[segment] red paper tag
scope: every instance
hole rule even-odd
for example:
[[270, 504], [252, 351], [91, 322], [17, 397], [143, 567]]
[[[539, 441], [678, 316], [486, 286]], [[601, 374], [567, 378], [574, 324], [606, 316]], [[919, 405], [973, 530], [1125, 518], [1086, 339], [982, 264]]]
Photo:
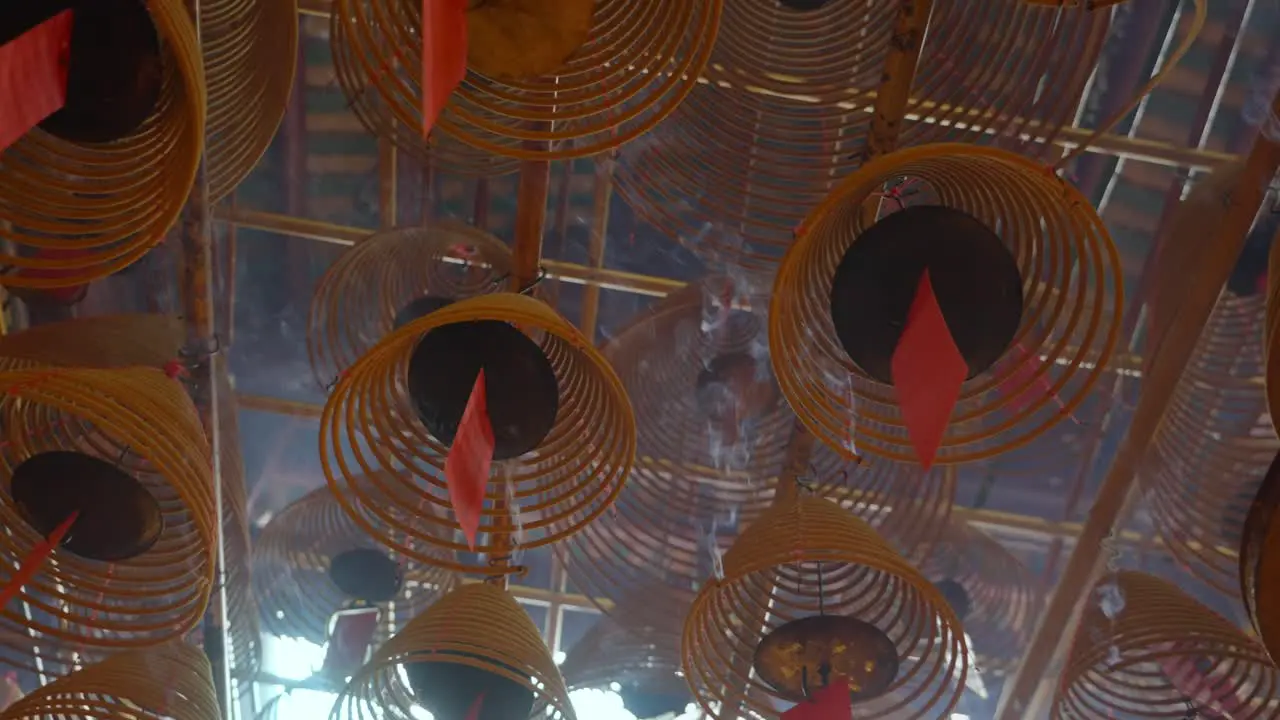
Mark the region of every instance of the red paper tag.
[[781, 715], [782, 720], [852, 720], [850, 689], [848, 681], [844, 680], [831, 683], [814, 693], [810, 701], [802, 702]]
[[0, 610], [3, 610], [24, 585], [30, 582], [71, 528], [78, 516], [77, 510], [68, 517], [44, 540], [33, 548], [0, 592]]
[[377, 627], [380, 610], [374, 606], [339, 611], [331, 618], [328, 644], [323, 665], [323, 673], [332, 678], [345, 678], [354, 674], [365, 664]]
[[466, 718], [466, 720], [479, 720], [484, 698], [484, 694], [482, 694], [477, 697], [468, 711]]
[[446, 460], [445, 473], [453, 510], [470, 548], [474, 550], [487, 483], [489, 479], [495, 441], [487, 410], [486, 388], [483, 368], [477, 378]]
[[[1228, 718], [1245, 711], [1246, 706], [1240, 697], [1235, 683], [1228, 674], [1219, 674], [1215, 677], [1208, 677], [1196, 664], [1194, 656], [1183, 655], [1161, 658], [1159, 663], [1164, 673], [1174, 688], [1192, 701], [1203, 710], [1216, 709], [1222, 711]], [[1191, 648], [1179, 648], [1174, 644], [1173, 649], [1193, 650]], [[1206, 713], [1204, 717], [1218, 717]]]
[[467, 62], [467, 25], [466, 12], [467, 0], [423, 0], [423, 65], [422, 72], [424, 137], [429, 134], [450, 96], [465, 77]]
[[902, 334], [892, 357], [891, 373], [903, 420], [921, 466], [926, 470], [931, 468], [964, 380], [968, 373], [967, 365], [955, 344], [935, 296], [927, 269], [922, 276]]
[[32, 29], [0, 48], [0, 151], [6, 149], [47, 117], [65, 105], [69, 53], [72, 24], [72, 11], [66, 10]]

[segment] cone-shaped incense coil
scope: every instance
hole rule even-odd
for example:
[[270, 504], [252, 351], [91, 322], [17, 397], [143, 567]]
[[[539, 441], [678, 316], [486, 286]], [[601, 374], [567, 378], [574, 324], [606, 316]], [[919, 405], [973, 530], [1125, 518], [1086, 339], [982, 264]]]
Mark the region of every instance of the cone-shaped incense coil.
[[1044, 598], [1043, 589], [1029, 570], [997, 541], [969, 524], [953, 518], [930, 553], [920, 565], [921, 572], [938, 587], [960, 619], [984, 674], [998, 677], [1012, 670], [1021, 655], [1035, 627]]
[[[434, 126], [439, 131], [487, 153], [527, 159], [560, 159], [591, 156], [635, 139], [665, 118], [695, 86], [713, 46], [723, 0], [660, 0], [642, 5], [625, 0], [598, 0], [587, 40], [556, 74], [524, 79], [500, 79], [477, 73], [476, 54], [494, 54], [484, 47], [471, 47], [472, 69]], [[339, 0], [333, 7], [332, 44], [337, 77], [359, 119], [375, 134], [390, 140], [407, 153], [425, 158], [429, 141], [422, 138], [421, 4], [399, 0]], [[503, 0], [469, 12], [520, 11], [519, 2]]]
[[[909, 181], [913, 196], [903, 201], [905, 208], [943, 207], [963, 213], [996, 233], [1016, 263], [1023, 289], [1020, 320], [1009, 342], [1026, 350], [1023, 362], [1058, 366], [1056, 381], [1015, 412], [1008, 409], [1007, 399], [991, 391], [1018, 373], [1021, 362], [980, 366], [1000, 359], [994, 339], [983, 339], [981, 324], [958, 325], [951, 316], [940, 278], [933, 276], [944, 315], [960, 349], [965, 352], [962, 327], [977, 333], [983, 360], [962, 387], [937, 455], [937, 463], [960, 463], [993, 456], [1031, 441], [1075, 409], [1098, 379], [1115, 346], [1122, 307], [1118, 255], [1102, 222], [1083, 196], [1041, 166], [1004, 151], [950, 143], [903, 150], [870, 161], [833, 191], [809, 216], [778, 272], [769, 314], [771, 357], [781, 390], [801, 420], [822, 443], [853, 459], [847, 439], [852, 426], [859, 452], [912, 462], [916, 455], [901, 416], [898, 393], [875, 367], [861, 367], [848, 355], [849, 337], [868, 337], [867, 356], [884, 364], [894, 345], [880, 336], [843, 334], [833, 315], [833, 289], [842, 260], [869, 228], [864, 222], [863, 204], [886, 187]], [[829, 380], [854, 378], [853, 402]], [[844, 310], [855, 321], [868, 306], [859, 304]], [[896, 210], [895, 202], [884, 201], [884, 210]]]
[[855, 704], [855, 713], [865, 717], [930, 718], [946, 717], [963, 692], [967, 653], [959, 622], [941, 594], [864, 522], [826, 499], [804, 497], [767, 511], [739, 537], [723, 558], [723, 579], [712, 579], [700, 591], [685, 623], [682, 645], [684, 673], [698, 701], [712, 718], [738, 718], [739, 707], [769, 718], [777, 715], [768, 699], [789, 699], [759, 679], [741, 659], [755, 656], [761, 641], [787, 624], [805, 617], [850, 618], [865, 632], [876, 635], [891, 648], [888, 657], [869, 657], [857, 663], [856, 672], [876, 673], [886, 664], [897, 668], [879, 695]]
[[[798, 12], [775, 0], [737, 0], [726, 3], [720, 32], [701, 82], [667, 122], [652, 131], [647, 142], [628, 145], [614, 164], [617, 192], [641, 217], [706, 260], [767, 271], [775, 269], [808, 209], [818, 204], [837, 181], [864, 163], [874, 100], [885, 75], [887, 54], [895, 47], [894, 24], [902, 4], [893, 0], [851, 3], [832, 0], [816, 11]], [[928, 27], [948, 30], [928, 33], [910, 89], [911, 111], [895, 128], [897, 148], [951, 142], [992, 144], [1032, 156], [1052, 156], [1058, 149], [1049, 140], [1071, 124], [1108, 32], [1110, 13], [1029, 7], [1014, 1], [983, 6], [980, 14], [965, 0], [934, 0]]]
[[103, 369], [143, 366], [159, 368], [178, 357], [184, 340], [181, 321], [172, 316], [153, 314], [136, 314], [82, 318], [41, 325], [0, 337], [0, 368], [19, 369], [40, 365], [89, 367]]
[[1225, 717], [1260, 720], [1274, 716], [1268, 702], [1280, 688], [1280, 677], [1262, 647], [1225, 619], [1164, 580], [1138, 572], [1124, 571], [1103, 578], [1096, 586], [1076, 633], [1053, 706], [1053, 718], [1081, 720], [1103, 717]]
[[20, 699], [5, 711], [5, 718], [13, 720], [35, 720], [39, 718], [56, 717], [72, 720], [216, 720], [222, 717], [208, 659], [201, 649], [184, 643], [170, 642], [149, 648], [121, 653], [103, 661], [86, 667], [41, 688]]
[[[0, 626], [5, 633], [42, 632], [42, 644], [54, 650], [41, 658], [46, 675], [68, 672], [74, 651], [91, 660], [119, 650], [142, 647], [183, 635], [202, 618], [213, 586], [217, 530], [211, 478], [212, 457], [200, 421], [181, 384], [152, 369], [97, 370], [44, 368], [0, 374], [0, 412], [7, 430], [0, 456], [0, 519], [9, 532], [0, 539], [0, 551], [9, 563], [19, 562], [55, 526], [75, 511], [79, 515], [59, 549], [14, 599]], [[26, 602], [61, 608], [62, 618], [17, 611]], [[2, 659], [35, 670], [29, 657]]]
[[308, 326], [308, 351], [317, 381], [326, 386], [397, 326], [397, 316], [413, 303], [427, 297], [458, 299], [505, 290], [504, 281], [510, 270], [510, 250], [497, 237], [455, 221], [441, 220], [422, 228], [407, 228], [374, 234], [346, 251], [321, 277], [311, 302]]
[[[272, 634], [289, 637], [301, 637], [322, 645], [334, 613], [348, 607], [375, 606], [381, 609], [372, 642], [375, 648], [432, 604], [451, 581], [447, 573], [415, 563], [403, 563], [367, 536], [344, 512], [327, 488], [319, 488], [290, 504], [267, 524], [253, 545], [255, 591], [262, 609], [264, 626]], [[343, 567], [354, 559], [359, 567]], [[391, 602], [395, 603], [394, 612], [386, 612]]]
[[36, 128], [0, 155], [0, 220], [6, 228], [4, 236], [18, 246], [18, 251], [0, 252], [0, 264], [18, 269], [4, 275], [0, 282], [9, 287], [32, 288], [74, 287], [111, 274], [135, 262], [163, 240], [184, 207], [196, 177], [206, 130], [206, 93], [203, 61], [188, 7], [182, 0], [151, 0], [145, 4], [161, 40], [161, 69], [160, 98], [151, 117], [133, 134], [110, 143], [71, 143]]
[[[466, 377], [452, 378], [441, 370], [441, 363], [461, 362], [491, 346], [486, 339], [496, 337], [520, 351], [522, 365], [508, 367], [501, 358], [488, 358], [489, 416], [509, 415], [510, 422], [492, 422], [497, 440], [495, 454], [505, 448], [522, 452], [527, 428], [550, 429], [531, 450], [493, 464], [474, 552], [486, 554], [499, 549], [492, 532], [521, 534], [518, 542], [527, 548], [551, 543], [573, 534], [600, 515], [615, 500], [633, 464], [636, 452], [636, 430], [630, 402], [614, 370], [574, 327], [538, 299], [503, 292], [461, 300], [410, 322], [381, 341], [344, 374], [328, 399], [321, 421], [321, 459], [330, 489], [354, 522], [384, 545], [413, 560], [456, 570], [484, 570], [487, 561], [470, 555], [453, 558], [451, 553], [468, 550], [466, 542], [451, 535], [458, 526], [442, 471], [452, 438], [436, 437], [433, 432], [452, 433], [475, 380], [475, 369]], [[543, 361], [549, 362], [550, 373], [536, 372], [528, 384], [521, 373]], [[375, 471], [367, 485], [355, 482], [363, 468]], [[501, 393], [494, 390], [513, 376], [520, 382]], [[525, 337], [540, 355], [526, 358]], [[518, 566], [494, 566], [493, 572], [518, 572]], [[551, 420], [547, 401], [559, 404]], [[375, 405], [382, 409], [370, 416], [364, 410]], [[511, 340], [517, 326], [527, 334]], [[434, 338], [447, 336], [451, 341], [440, 345]], [[449, 394], [448, 403], [434, 396]]]
[[512, 711], [502, 717], [576, 720], [563, 680], [546, 645], [529, 616], [506, 590], [491, 583], [466, 584], [446, 595], [393, 636], [349, 682], [334, 707], [336, 711], [355, 717], [367, 716], [378, 708], [394, 708], [407, 717], [411, 705], [418, 704], [440, 717], [454, 717], [441, 711], [442, 707], [455, 708], [458, 718], [472, 705], [475, 697], [485, 693], [485, 703], [507, 708], [525, 702], [521, 712]]

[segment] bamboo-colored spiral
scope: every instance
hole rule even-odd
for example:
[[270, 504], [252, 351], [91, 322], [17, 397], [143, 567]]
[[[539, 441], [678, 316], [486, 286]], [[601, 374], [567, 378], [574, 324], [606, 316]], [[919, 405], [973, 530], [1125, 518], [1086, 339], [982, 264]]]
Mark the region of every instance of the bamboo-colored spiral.
[[764, 514], [739, 537], [723, 558], [723, 578], [709, 581], [699, 593], [685, 623], [682, 645], [684, 673], [696, 697], [711, 718], [737, 718], [737, 702], [721, 703], [744, 696], [744, 709], [766, 719], [779, 717], [768, 698], [775, 695], [771, 688], [749, 673], [751, 657], [763, 635], [789, 621], [818, 614], [849, 616], [878, 627], [897, 647], [900, 665], [898, 676], [885, 695], [854, 705], [859, 717], [945, 718], [962, 695], [967, 665], [967, 650], [958, 620], [939, 592], [867, 524], [825, 498], [803, 497], [777, 506]]
[[948, 580], [956, 582], [964, 589], [969, 605], [969, 612], [963, 620], [964, 630], [984, 672], [999, 677], [1012, 670], [1020, 659], [1037, 621], [1044, 597], [1043, 589], [1035, 576], [1015, 557], [998, 542], [968, 523], [953, 518], [930, 553], [920, 565], [921, 572], [934, 583]]
[[350, 680], [334, 707], [334, 712], [354, 720], [381, 718], [388, 711], [399, 717], [408, 717], [414, 698], [401, 669], [402, 664], [414, 662], [449, 662], [475, 667], [528, 687], [535, 695], [530, 719], [576, 720], [563, 680], [541, 635], [529, 616], [505, 589], [487, 582], [464, 585], [449, 593], [412, 621], [380, 648], [369, 663]]
[[503, 281], [510, 271], [510, 250], [503, 242], [489, 233], [453, 220], [438, 220], [424, 228], [407, 228], [374, 234], [346, 251], [321, 277], [311, 302], [308, 329], [308, 352], [317, 381], [326, 386], [393, 330], [396, 313], [413, 301], [426, 296], [462, 298], [503, 290]]
[[[591, 156], [638, 138], [670, 114], [696, 84], [715, 40], [723, 0], [659, 0], [639, 4], [624, 0], [598, 0], [587, 40], [556, 74], [523, 79], [486, 77], [472, 68], [436, 123], [438, 130], [486, 153], [524, 159], [562, 159]], [[425, 158], [428, 154], [428, 141], [422, 137], [421, 4], [396, 0], [338, 0], [334, 6], [331, 34], [336, 74], [358, 117], [374, 134], [392, 141], [405, 152]]]
[[1273, 423], [1280, 422], [1274, 419], [1280, 418], [1280, 333], [1276, 333], [1280, 326], [1280, 243], [1272, 242], [1268, 260], [1267, 283], [1267, 296], [1263, 331], [1266, 395], [1268, 413], [1273, 419]]
[[[964, 384], [936, 458], [941, 465], [989, 458], [1032, 441], [1077, 408], [1100, 377], [1116, 345], [1123, 307], [1119, 257], [1108, 233], [1094, 209], [1078, 191], [1037, 164], [1006, 151], [969, 145], [943, 144], [902, 150], [874, 159], [844, 181], [806, 220], [776, 277], [769, 317], [771, 357], [780, 388], [801, 420], [822, 443], [852, 459], [846, 443], [850, 426], [854, 426], [859, 451], [896, 460], [909, 462], [916, 458], [901, 418], [893, 388], [870, 379], [850, 361], [837, 341], [830, 310], [831, 285], [841, 257], [866, 227], [860, 208], [889, 181], [911, 178], [922, 184], [921, 194], [935, 204], [964, 211], [996, 229], [1018, 263], [1024, 287], [1022, 323], [1013, 341], [1027, 350], [1025, 356], [1015, 358], [1007, 353], [1000, 363]], [[831, 378], [855, 380], [855, 404], [830, 388]], [[1013, 396], [1026, 399], [1019, 405], [1010, 401]]]
[[[328, 623], [336, 612], [366, 598], [348, 598], [329, 576], [330, 561], [337, 554], [353, 550], [378, 548], [376, 542], [365, 534], [344, 512], [327, 488], [321, 487], [293, 502], [272, 519], [260, 533], [253, 546], [254, 590], [263, 612], [263, 623], [267, 632], [278, 636], [303, 638], [322, 645], [328, 634]], [[395, 600], [379, 604], [378, 624], [373, 639], [373, 648], [378, 646], [433, 603], [452, 582], [448, 573], [413, 562], [401, 564], [402, 589]]]
[[154, 647], [121, 653], [62, 678], [27, 695], [16, 702], [4, 713], [5, 720], [34, 720], [52, 717], [76, 720], [217, 720], [222, 717], [208, 659], [199, 648], [181, 642], [168, 642]]
[[73, 144], [34, 129], [0, 155], [0, 236], [17, 244], [18, 251], [0, 251], [0, 264], [17, 269], [0, 277], [0, 284], [22, 288], [74, 287], [111, 274], [135, 262], [162, 241], [184, 207], [196, 177], [206, 130], [206, 88], [202, 55], [186, 3], [181, 0], [148, 0], [147, 4], [161, 39], [165, 77], [156, 113], [132, 136], [109, 144]]
[[1280, 444], [1264, 415], [1265, 393], [1258, 379], [1262, 371], [1262, 329], [1265, 302], [1262, 296], [1240, 298], [1224, 291], [1207, 323], [1139, 473], [1153, 523], [1171, 554], [1193, 575], [1224, 595], [1234, 596], [1239, 589], [1237, 552], [1250, 503], [1269, 464], [1280, 450]]
[[[117, 463], [132, 475], [159, 501], [165, 524], [157, 544], [137, 558], [114, 563], [92, 561], [57, 549], [32, 582], [24, 586], [0, 621], [0, 637], [37, 633], [40, 645], [58, 650], [39, 660], [0, 648], [0, 661], [33, 670], [41, 662], [46, 675], [68, 671], [76, 653], [91, 659], [112, 652], [149, 646], [184, 634], [201, 621], [213, 587], [217, 531], [213, 494], [210, 450], [198, 417], [182, 386], [157, 370], [142, 368], [111, 370], [44, 368], [0, 373], [0, 424], [4, 429], [4, 444], [0, 452], [0, 522], [7, 530], [0, 538], [0, 554], [7, 563], [18, 563], [43, 539], [22, 517], [7, 490], [16, 465], [36, 453], [68, 449]], [[28, 617], [22, 607], [46, 609]]]
[[653, 600], [637, 594], [619, 605], [616, 617], [601, 617], [592, 628], [573, 645], [559, 668], [569, 691], [581, 688], [606, 689], [614, 682], [625, 684], [636, 682], [666, 690], [672, 694], [687, 693], [689, 688], [683, 679], [680, 650], [682, 613], [688, 606], [671, 606], [658, 625], [635, 622], [634, 610]]
[[129, 314], [74, 319], [41, 325], [0, 336], [0, 370], [18, 370], [38, 366], [90, 367], [100, 369], [124, 368], [138, 366], [161, 368], [168, 362], [177, 359], [184, 341], [182, 323], [174, 316], [155, 314]]
[[271, 143], [287, 108], [295, 75], [298, 44], [297, 0], [199, 0], [204, 65], [207, 78], [208, 115], [206, 169], [210, 201], [215, 202], [228, 195], [252, 170]]
[[[459, 571], [515, 573], [521, 568], [509, 563], [488, 563], [475, 555], [454, 556], [468, 549], [454, 516], [443, 471], [448, 449], [432, 438], [411, 407], [404, 382], [410, 356], [420, 338], [435, 327], [472, 320], [498, 320], [515, 324], [538, 341], [549, 360], [558, 382], [561, 403], [553, 428], [538, 448], [517, 459], [494, 463], [474, 549], [483, 556], [505, 554], [505, 541], [520, 525], [522, 547], [538, 547], [566, 538], [597, 518], [614, 502], [632, 468], [636, 452], [636, 426], [631, 404], [615, 372], [575, 327], [538, 299], [502, 292], [461, 300], [406, 325], [383, 339], [345, 372], [330, 395], [321, 418], [320, 441], [321, 459], [329, 488], [352, 519], [374, 538], [411, 560]], [[355, 482], [364, 473], [370, 474], [368, 484]]]
[[1053, 718], [1089, 720], [1101, 717], [1226, 717], [1247, 720], [1275, 717], [1267, 701], [1280, 691], [1280, 677], [1261, 646], [1228, 621], [1166, 581], [1139, 572], [1122, 571], [1102, 579], [1085, 610], [1068, 657], [1052, 711]]
[[[877, 94], [887, 74], [886, 58], [901, 44], [894, 34], [895, 19], [903, 5], [895, 0], [858, 3], [830, 2], [817, 11], [799, 12], [773, 0], [742, 0], [726, 3], [720, 33], [702, 82], [650, 139], [624, 147], [615, 176], [618, 192], [643, 218], [706, 259], [765, 270], [774, 270], [806, 213], [865, 160]], [[941, 142], [985, 143], [1034, 157], [1053, 154], [1052, 138], [1074, 122], [1074, 114], [1108, 32], [1108, 13], [1029, 7], [1017, 0], [984, 3], [979, 10], [965, 0], [935, 0], [911, 88], [907, 119], [894, 125], [897, 148]]]

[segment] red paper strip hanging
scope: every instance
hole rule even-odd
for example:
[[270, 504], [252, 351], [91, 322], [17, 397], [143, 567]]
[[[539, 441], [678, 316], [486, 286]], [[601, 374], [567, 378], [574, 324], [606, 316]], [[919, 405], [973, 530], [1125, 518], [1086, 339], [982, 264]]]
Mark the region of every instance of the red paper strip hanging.
[[480, 714], [483, 706], [484, 694], [482, 694], [477, 697], [468, 711], [466, 718], [466, 720], [480, 720]]
[[0, 610], [6, 607], [24, 585], [30, 582], [35, 575], [43, 566], [55, 548], [59, 545], [78, 517], [78, 511], [74, 511], [44, 540], [34, 547], [20, 565], [18, 569], [0, 593]]
[[423, 0], [423, 51], [422, 55], [423, 119], [423, 137], [430, 133], [453, 91], [459, 86], [466, 74], [467, 56], [467, 23], [466, 12], [467, 0]]
[[814, 693], [811, 700], [799, 704], [782, 714], [782, 720], [852, 720], [850, 686], [847, 680], [834, 682]]
[[904, 423], [920, 464], [926, 470], [931, 468], [968, 371], [967, 364], [956, 345], [947, 326], [926, 270], [921, 277], [902, 335], [893, 354], [891, 367], [892, 377]]
[[6, 149], [47, 117], [65, 105], [73, 11], [67, 10], [40, 24], [0, 48], [0, 151]]
[[493, 432], [487, 412], [487, 393], [483, 368], [478, 375], [446, 460], [445, 473], [453, 510], [470, 548], [474, 550], [495, 444]]

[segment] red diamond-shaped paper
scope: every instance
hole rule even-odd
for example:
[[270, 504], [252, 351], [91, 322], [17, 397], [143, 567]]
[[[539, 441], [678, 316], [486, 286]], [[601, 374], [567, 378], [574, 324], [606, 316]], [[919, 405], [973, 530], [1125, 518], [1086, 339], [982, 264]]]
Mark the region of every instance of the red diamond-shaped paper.
[[450, 499], [455, 515], [470, 548], [474, 550], [494, 449], [495, 441], [487, 409], [487, 393], [483, 368], [479, 373], [461, 419], [446, 461], [445, 470]]
[[892, 378], [905, 426], [921, 466], [927, 470], [931, 467], [968, 370], [967, 365], [952, 337], [933, 290], [927, 269], [922, 275], [904, 329], [893, 354], [891, 366]]
[[798, 704], [781, 715], [782, 720], [852, 720], [850, 686], [847, 679], [831, 683], [813, 694], [812, 699]]
[[[0, 150], [6, 149], [39, 123], [65, 104], [70, 40], [72, 25], [72, 12], [67, 10], [31, 29], [0, 48]], [[8, 0], [26, 2], [31, 0]]]
[[423, 0], [423, 37], [422, 68], [423, 136], [428, 135], [453, 92], [466, 76], [468, 45], [466, 9], [468, 0]]

